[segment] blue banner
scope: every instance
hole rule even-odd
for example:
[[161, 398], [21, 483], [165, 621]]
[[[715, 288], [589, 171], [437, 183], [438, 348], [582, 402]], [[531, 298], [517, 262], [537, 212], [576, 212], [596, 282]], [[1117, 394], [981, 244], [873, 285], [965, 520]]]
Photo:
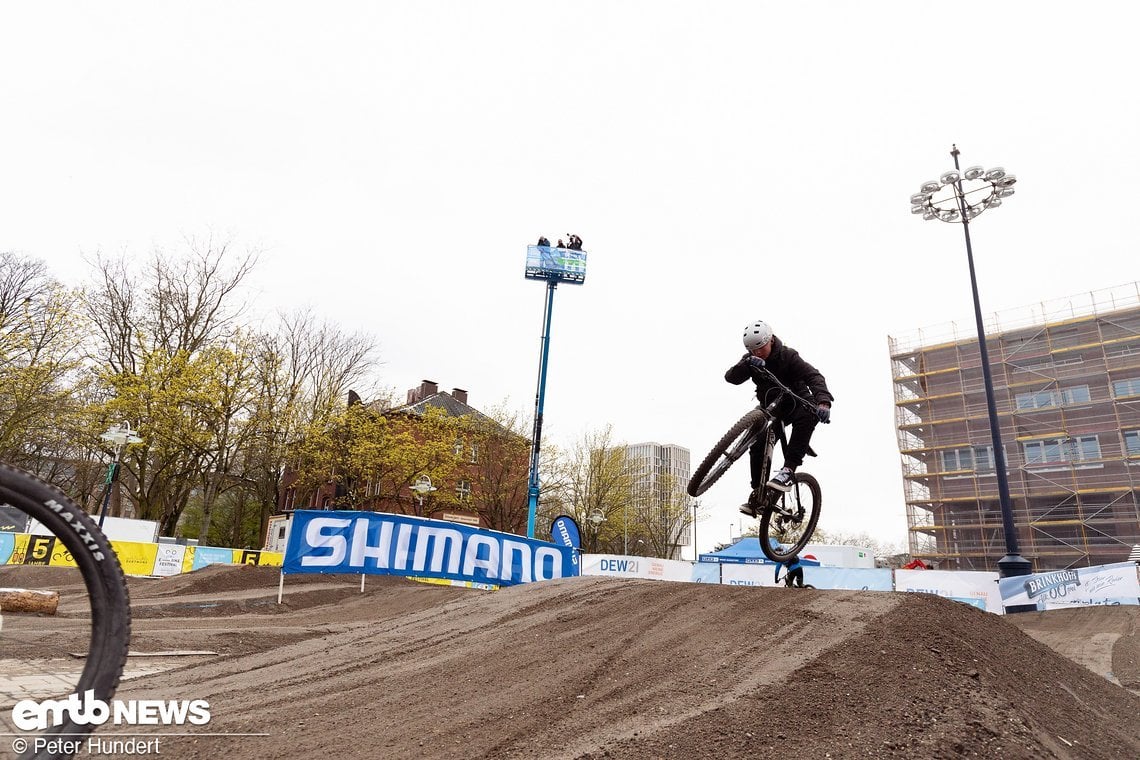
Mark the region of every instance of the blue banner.
[[577, 523], [571, 516], [561, 515], [552, 521], [551, 529], [552, 539], [555, 543], [573, 549], [572, 561], [576, 569], [575, 574], [580, 574], [579, 569], [580, 532]]
[[282, 569], [282, 573], [322, 573], [396, 575], [454, 580], [505, 586], [577, 575], [573, 549], [512, 534], [477, 529], [457, 523], [399, 515], [372, 512], [299, 510], [294, 512]]
[[233, 549], [203, 546], [196, 546], [194, 550], [191, 570], [197, 570], [212, 564], [233, 564], [233, 556], [234, 554]]

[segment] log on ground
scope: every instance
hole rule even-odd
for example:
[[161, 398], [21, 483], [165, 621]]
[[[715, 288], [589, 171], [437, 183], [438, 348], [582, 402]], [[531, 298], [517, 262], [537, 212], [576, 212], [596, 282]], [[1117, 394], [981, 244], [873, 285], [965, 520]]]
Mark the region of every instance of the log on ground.
[[25, 613], [54, 615], [57, 610], [59, 599], [59, 592], [8, 588], [0, 588], [0, 613]]

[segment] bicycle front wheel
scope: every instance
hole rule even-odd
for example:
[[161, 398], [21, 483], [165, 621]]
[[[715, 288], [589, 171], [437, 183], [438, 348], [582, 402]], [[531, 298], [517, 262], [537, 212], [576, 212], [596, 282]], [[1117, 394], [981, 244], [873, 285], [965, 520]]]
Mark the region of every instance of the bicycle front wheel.
[[0, 586], [19, 589], [24, 598], [55, 601], [50, 609], [9, 604], [0, 614], [0, 732], [19, 738], [11, 741], [21, 757], [42, 760], [73, 756], [62, 739], [75, 740], [95, 728], [87, 720], [79, 724], [67, 709], [60, 714], [58, 724], [51, 710], [38, 710], [43, 725], [29, 725], [22, 709], [20, 724], [12, 710], [18, 702], [65, 699], [75, 693], [81, 701], [89, 689], [95, 699], [109, 703], [118, 685], [126, 659], [130, 629], [129, 599], [123, 571], [106, 537], [89, 516], [59, 490], [14, 467], [0, 464], [0, 501], [5, 523], [0, 534]]
[[689, 495], [695, 497], [704, 493], [759, 439], [765, 430], [767, 417], [762, 409], [756, 408], [745, 415], [732, 426], [695, 470], [688, 484], [687, 491]]
[[[796, 472], [793, 488], [767, 504], [764, 508], [759, 527], [759, 543], [765, 555], [774, 562], [782, 563], [797, 555], [811, 539], [819, 519], [822, 497], [819, 483], [811, 474]], [[774, 539], [780, 545], [779, 549], [772, 548], [770, 539]]]

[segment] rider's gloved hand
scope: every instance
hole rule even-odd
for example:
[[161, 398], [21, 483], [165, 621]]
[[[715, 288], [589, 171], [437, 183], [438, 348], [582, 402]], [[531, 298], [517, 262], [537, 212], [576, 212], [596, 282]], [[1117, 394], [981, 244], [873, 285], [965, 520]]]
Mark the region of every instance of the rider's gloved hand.
[[829, 405], [822, 404], [817, 407], [817, 415], [820, 422], [826, 424], [830, 424], [830, 414], [831, 410]]
[[755, 369], [759, 369], [765, 367], [766, 363], [763, 359], [752, 355], [747, 355], [744, 360], [744, 363], [750, 367]]

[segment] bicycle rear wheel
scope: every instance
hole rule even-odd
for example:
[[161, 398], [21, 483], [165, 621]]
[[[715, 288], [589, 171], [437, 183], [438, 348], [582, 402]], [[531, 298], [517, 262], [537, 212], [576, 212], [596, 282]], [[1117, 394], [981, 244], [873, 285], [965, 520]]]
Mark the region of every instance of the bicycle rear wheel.
[[690, 496], [697, 497], [709, 489], [761, 436], [766, 428], [766, 424], [756, 424], [767, 420], [763, 409], [757, 408], [746, 414], [731, 427], [695, 470], [688, 484], [687, 491]]
[[[822, 496], [818, 481], [808, 473], [796, 472], [793, 488], [767, 504], [762, 513], [759, 529], [759, 543], [765, 555], [774, 562], [785, 562], [798, 554], [811, 539], [819, 519]], [[772, 548], [770, 538], [774, 538], [780, 545], [780, 550]]]
[[[0, 731], [18, 739], [6, 739], [22, 758], [41, 760], [73, 756], [58, 739], [80, 739], [95, 726], [77, 723], [67, 710], [57, 726], [50, 712], [46, 713], [47, 727], [26, 729], [17, 723], [12, 709], [18, 702], [66, 699], [72, 693], [82, 698], [89, 689], [94, 698], [109, 703], [118, 685], [126, 659], [130, 630], [130, 605], [123, 571], [108, 541], [93, 520], [59, 490], [14, 467], [0, 463], [0, 499], [13, 531], [0, 533], [0, 586], [59, 593], [55, 614], [29, 614], [0, 609]], [[21, 515], [28, 519], [24, 528], [17, 524]]]

